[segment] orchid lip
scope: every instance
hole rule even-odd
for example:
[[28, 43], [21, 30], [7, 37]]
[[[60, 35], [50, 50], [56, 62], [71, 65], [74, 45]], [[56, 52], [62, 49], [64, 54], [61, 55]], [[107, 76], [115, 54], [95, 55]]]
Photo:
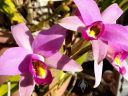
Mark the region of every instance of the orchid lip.
[[83, 38], [87, 40], [97, 40], [102, 34], [104, 30], [104, 23], [103, 25], [102, 21], [98, 21], [96, 22], [95, 22], [85, 28], [85, 29], [82, 33]]
[[116, 54], [115, 52], [114, 59], [115, 64], [119, 65], [117, 66], [121, 65], [121, 62], [126, 59], [128, 55], [127, 52], [117, 52]]
[[122, 75], [126, 73], [126, 70], [124, 66], [123, 66], [119, 68], [119, 71]]
[[52, 75], [49, 69], [48, 70], [48, 66], [44, 63], [45, 62], [41, 60], [44, 60], [39, 57], [37, 56], [39, 55], [33, 55], [32, 61], [31, 62], [29, 66], [29, 70], [33, 77], [33, 78], [37, 84], [42, 84], [40, 85], [49, 84], [52, 82]]
[[114, 61], [117, 66], [121, 66], [121, 60], [122, 62], [121, 58], [121, 54], [119, 54], [115, 56]]
[[39, 78], [46, 78], [47, 72], [47, 66], [46, 68], [45, 64], [42, 63], [42, 62], [34, 60], [32, 63], [32, 69], [34, 73], [34, 75], [38, 77]]
[[118, 52], [120, 53], [116, 53], [114, 58], [114, 62], [116, 65], [115, 66], [119, 67], [119, 71], [122, 75], [126, 73], [126, 69], [125, 68], [122, 64], [123, 60], [125, 60], [126, 59], [128, 54], [125, 53], [127, 52]]

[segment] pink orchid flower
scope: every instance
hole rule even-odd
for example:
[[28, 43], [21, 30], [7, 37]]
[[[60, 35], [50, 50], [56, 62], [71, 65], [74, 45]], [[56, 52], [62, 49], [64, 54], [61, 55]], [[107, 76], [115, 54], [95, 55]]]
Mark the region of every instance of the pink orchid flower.
[[59, 24], [65, 28], [70, 29], [68, 30], [78, 31], [82, 32], [82, 37], [86, 40], [90, 40], [92, 44], [93, 53], [94, 57], [94, 65], [95, 79], [95, 83], [94, 87], [97, 87], [100, 83], [102, 75], [103, 60], [106, 56], [108, 48], [109, 43], [115, 43], [119, 45], [117, 46], [121, 46], [126, 50], [128, 50], [128, 44], [126, 43], [128, 40], [127, 35], [128, 37], [128, 32], [124, 27], [124, 26], [117, 24], [115, 24], [117, 19], [122, 15], [123, 11], [119, 8], [117, 4], [112, 4], [101, 13], [95, 1], [93, 0], [74, 0], [74, 1], [78, 8], [77, 15], [68, 17], [62, 19]]
[[[127, 62], [128, 56], [128, 52], [126, 48], [125, 50], [125, 45], [123, 46], [124, 45], [120, 46], [119, 45], [114, 43], [110, 43], [109, 45], [110, 45], [108, 48], [107, 57], [106, 57], [117, 71], [127, 80], [128, 80], [128, 66]], [[128, 30], [128, 26], [123, 26], [127, 29], [125, 30]]]
[[120, 49], [122, 48], [117, 47], [119, 48], [115, 48], [118, 46], [109, 46], [108, 50], [107, 57], [106, 57], [116, 70], [127, 80], [128, 80], [128, 65], [126, 61], [128, 57], [128, 52], [125, 52], [127, 51]]
[[4, 52], [5, 53], [1, 56], [0, 57], [0, 75], [15, 75], [20, 74], [21, 78], [20, 77], [19, 90], [20, 96], [31, 96], [31, 94], [34, 88], [35, 84], [35, 83], [44, 85], [45, 84], [50, 84], [52, 81], [52, 76], [50, 71], [48, 68], [48, 66], [66, 71], [74, 72], [78, 72], [82, 70], [81, 66], [77, 64], [76, 63], [75, 61], [64, 55], [61, 55], [58, 51], [60, 48], [63, 42], [66, 31], [65, 29], [58, 25], [54, 25], [51, 29], [42, 31], [37, 35], [35, 39], [33, 39], [32, 35], [29, 30], [24, 23], [22, 23], [11, 27], [12, 33], [13, 36], [19, 46], [20, 47], [17, 47], [11, 48]]

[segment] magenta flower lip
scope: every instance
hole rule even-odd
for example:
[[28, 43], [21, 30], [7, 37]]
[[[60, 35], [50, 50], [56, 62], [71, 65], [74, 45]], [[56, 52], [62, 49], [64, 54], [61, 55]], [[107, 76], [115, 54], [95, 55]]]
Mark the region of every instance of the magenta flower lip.
[[85, 29], [82, 33], [82, 37], [86, 40], [96, 40], [103, 34], [104, 30], [104, 23], [103, 25], [102, 21], [99, 21], [95, 22], [88, 26], [87, 25]]
[[37, 77], [41, 79], [42, 78], [46, 78], [47, 74], [48, 67], [44, 62], [44, 58], [42, 58], [42, 61], [37, 55], [33, 55], [31, 59], [31, 63], [29, 65], [29, 70], [31, 73], [31, 75], [32, 73], [34, 77]]
[[119, 46], [115, 46], [113, 43], [114, 46], [109, 47], [109, 50], [107, 56], [108, 59], [116, 70], [122, 75], [123, 75], [123, 76], [127, 81], [128, 79], [128, 65], [126, 61], [126, 60], [128, 57], [128, 52], [124, 51], [125, 50], [119, 49], [118, 50], [115, 48]]
[[119, 73], [123, 75], [126, 74], [126, 69], [124, 66], [119, 68], [119, 70], [120, 68]]

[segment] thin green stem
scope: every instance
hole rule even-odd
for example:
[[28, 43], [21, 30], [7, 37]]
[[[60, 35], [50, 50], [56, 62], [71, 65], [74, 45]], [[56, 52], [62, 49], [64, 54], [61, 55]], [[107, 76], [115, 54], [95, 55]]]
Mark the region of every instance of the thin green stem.
[[77, 80], [77, 74], [74, 74], [74, 80], [72, 85], [70, 89], [66, 95], [64, 96], [69, 96], [75, 85]]
[[51, 90], [55, 88], [56, 86], [61, 84], [61, 81], [63, 81], [63, 82], [69, 78], [70, 76], [70, 74], [68, 74], [64, 77], [62, 78], [64, 79], [59, 80], [56, 84], [51, 87], [44, 96], [48, 96], [49, 93], [50, 95]]
[[122, 0], [122, 2], [118, 5], [122, 8], [124, 4], [128, 2], [127, 0]]
[[92, 46], [90, 45], [87, 46], [83, 48], [79, 51], [71, 56], [72, 59], [76, 60], [77, 59], [85, 53], [89, 51], [90, 50]]
[[8, 86], [8, 96], [11, 96], [11, 82], [9, 80], [7, 84]]

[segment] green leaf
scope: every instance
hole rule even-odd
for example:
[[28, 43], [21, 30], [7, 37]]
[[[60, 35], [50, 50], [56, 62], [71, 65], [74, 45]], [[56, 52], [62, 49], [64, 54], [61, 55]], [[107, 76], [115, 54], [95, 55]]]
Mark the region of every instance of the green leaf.
[[75, 61], [79, 64], [83, 64], [83, 63], [86, 59], [88, 55], [88, 52], [84, 54]]
[[13, 0], [0, 0], [0, 11], [6, 14], [13, 24], [13, 22], [19, 22], [17, 23], [24, 22], [24, 20], [22, 16], [21, 17], [20, 12], [19, 14], [15, 6], [12, 1]]
[[82, 44], [83, 47], [81, 49], [79, 46], [80, 50], [75, 53], [75, 54], [70, 57], [75, 60], [76, 60], [77, 63], [82, 64], [86, 59], [88, 55], [88, 53], [91, 49], [91, 43], [89, 42], [85, 42], [87, 43], [83, 46]]
[[0, 96], [7, 96], [8, 90], [8, 81], [12, 82], [11, 83], [11, 93], [15, 92], [18, 88], [19, 84], [19, 76], [13, 76], [9, 78], [9, 80], [0, 86]]
[[101, 0], [103, 1], [99, 2], [99, 5], [101, 9], [101, 11], [105, 10], [108, 6], [115, 2], [115, 0]]
[[120, 4], [123, 0], [116, 0], [116, 3]]
[[127, 1], [123, 1], [119, 3], [119, 5], [123, 10], [124, 12], [128, 10], [128, 1], [126, 0]]

